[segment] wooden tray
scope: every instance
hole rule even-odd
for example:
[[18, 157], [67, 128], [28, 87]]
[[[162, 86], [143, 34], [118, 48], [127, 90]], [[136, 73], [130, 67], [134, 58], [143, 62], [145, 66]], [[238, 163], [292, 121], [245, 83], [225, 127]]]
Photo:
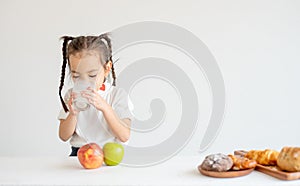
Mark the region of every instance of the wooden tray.
[[[293, 180], [300, 179], [300, 172], [286, 172], [281, 170], [276, 166], [266, 166], [258, 164], [257, 165], [255, 169], [256, 170], [266, 174], [282, 180]], [[236, 155], [240, 155], [244, 156], [247, 152], [248, 151], [240, 150], [236, 150], [238, 151], [234, 151], [235, 156]]]
[[250, 169], [243, 170], [237, 171], [227, 171], [223, 172], [209, 171], [201, 169], [200, 164], [198, 167], [199, 172], [204, 175], [207, 176], [219, 178], [230, 178], [244, 176], [250, 173], [254, 170], [254, 168]]

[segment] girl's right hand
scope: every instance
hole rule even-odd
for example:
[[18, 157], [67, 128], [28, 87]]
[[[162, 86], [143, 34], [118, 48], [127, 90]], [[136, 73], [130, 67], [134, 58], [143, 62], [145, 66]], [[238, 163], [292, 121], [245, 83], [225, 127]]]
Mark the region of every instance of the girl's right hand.
[[70, 114], [75, 115], [73, 116], [77, 116], [79, 112], [79, 111], [74, 108], [72, 104], [73, 104], [73, 100], [76, 98], [76, 94], [72, 92], [70, 96], [70, 98], [68, 102], [68, 105]]

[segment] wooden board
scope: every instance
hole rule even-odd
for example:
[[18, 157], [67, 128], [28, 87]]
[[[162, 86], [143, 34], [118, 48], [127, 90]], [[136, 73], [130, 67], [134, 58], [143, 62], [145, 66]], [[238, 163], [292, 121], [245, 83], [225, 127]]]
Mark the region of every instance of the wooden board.
[[204, 175], [207, 176], [219, 178], [230, 178], [243, 176], [247, 175], [253, 171], [254, 169], [255, 168], [243, 170], [237, 171], [227, 171], [223, 172], [211, 171], [204, 170], [200, 167], [202, 166], [200, 164], [198, 167], [199, 172]]
[[[300, 179], [300, 172], [286, 172], [281, 170], [276, 166], [268, 166], [260, 165], [258, 164], [255, 169], [256, 170], [266, 174], [282, 180], [293, 180]], [[238, 151], [234, 151], [235, 156], [236, 155], [240, 155], [244, 156], [247, 152], [248, 151], [240, 150], [236, 150]]]

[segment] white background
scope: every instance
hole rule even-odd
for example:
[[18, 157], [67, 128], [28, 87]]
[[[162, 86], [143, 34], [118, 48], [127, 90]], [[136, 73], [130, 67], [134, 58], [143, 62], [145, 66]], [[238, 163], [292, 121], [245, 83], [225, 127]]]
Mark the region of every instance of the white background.
[[[0, 110], [0, 156], [67, 156], [69, 152], [69, 145], [60, 141], [58, 137], [58, 122], [56, 118], [60, 107], [58, 91], [62, 58], [61, 53], [61, 43], [58, 39], [63, 35], [94, 35], [115, 29], [126, 24], [147, 20], [168, 22], [182, 27], [193, 33], [206, 44], [215, 57], [223, 74], [226, 88], [227, 109], [222, 129], [216, 140], [205, 153], [214, 152], [231, 152], [236, 149], [246, 149], [273, 148], [279, 150], [285, 145], [300, 146], [299, 138], [300, 122], [299, 116], [300, 94], [299, 82], [300, 58], [299, 50], [300, 46], [300, 2], [288, 0], [277, 1], [273, 0], [255, 0], [241, 1], [237, 0], [217, 1], [160, 1], [156, 0], [150, 1], [133, 0], [125, 1], [90, 1], [37, 1], [30, 0], [26, 1], [2, 0], [0, 4], [0, 64], [1, 103]], [[204, 129], [199, 127], [192, 139], [181, 153], [186, 155], [198, 153], [199, 147]], [[198, 81], [196, 87], [199, 92], [206, 92]]]

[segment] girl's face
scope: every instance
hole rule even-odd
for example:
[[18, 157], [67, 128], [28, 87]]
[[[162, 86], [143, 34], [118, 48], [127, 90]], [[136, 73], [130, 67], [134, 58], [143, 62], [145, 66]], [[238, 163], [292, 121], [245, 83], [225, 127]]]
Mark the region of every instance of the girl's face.
[[91, 82], [95, 84], [97, 90], [101, 87], [105, 77], [109, 74], [111, 67], [111, 62], [109, 62], [103, 66], [100, 61], [100, 57], [97, 52], [91, 51], [87, 51], [89, 52], [80, 52], [69, 56], [70, 68], [72, 74], [72, 78], [74, 82], [78, 80], [86, 81]]

